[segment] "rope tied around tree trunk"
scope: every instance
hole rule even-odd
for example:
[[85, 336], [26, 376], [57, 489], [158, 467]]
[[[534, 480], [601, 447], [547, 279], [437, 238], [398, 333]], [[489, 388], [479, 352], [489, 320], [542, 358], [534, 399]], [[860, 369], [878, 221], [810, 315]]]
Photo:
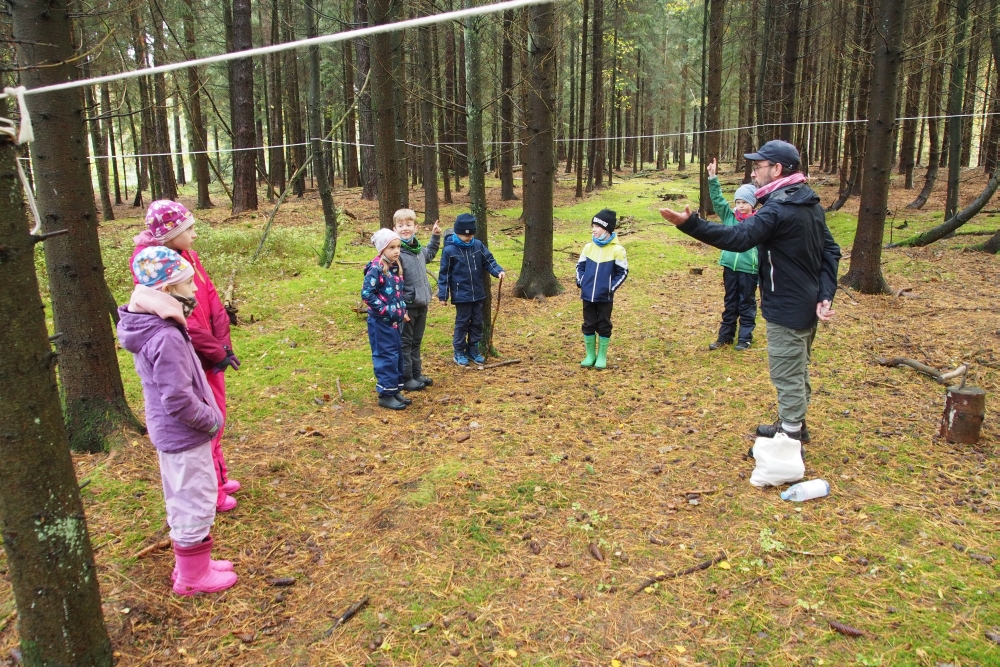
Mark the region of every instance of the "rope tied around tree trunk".
[[[20, 126], [12, 120], [7, 118], [0, 118], [0, 133], [9, 136], [16, 145], [23, 145], [34, 140], [33, 128], [25, 97], [27, 90], [25, 86], [14, 87], [4, 87], [4, 95], [16, 98], [20, 116]], [[26, 199], [35, 221], [35, 226], [30, 233], [33, 237], [41, 231], [41, 217], [38, 211], [32, 188], [19, 160], [15, 160], [20, 180], [21, 180]]]

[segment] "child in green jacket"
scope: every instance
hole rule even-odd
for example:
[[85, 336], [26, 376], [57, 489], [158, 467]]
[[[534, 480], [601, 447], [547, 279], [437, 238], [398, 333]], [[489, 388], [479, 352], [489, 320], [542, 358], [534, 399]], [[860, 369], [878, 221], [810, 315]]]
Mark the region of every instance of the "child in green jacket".
[[[739, 335], [735, 349], [742, 351], [750, 348], [756, 316], [756, 293], [758, 282], [758, 259], [757, 248], [740, 253], [722, 250], [719, 263], [723, 268], [725, 293], [723, 314], [717, 340], [708, 346], [711, 351], [733, 342], [739, 320]], [[748, 184], [741, 185], [736, 191], [734, 197], [734, 210], [730, 209], [728, 203], [723, 195], [717, 174], [717, 161], [713, 160], [707, 167], [709, 192], [714, 209], [725, 226], [734, 226], [753, 215], [756, 202], [755, 186]]]

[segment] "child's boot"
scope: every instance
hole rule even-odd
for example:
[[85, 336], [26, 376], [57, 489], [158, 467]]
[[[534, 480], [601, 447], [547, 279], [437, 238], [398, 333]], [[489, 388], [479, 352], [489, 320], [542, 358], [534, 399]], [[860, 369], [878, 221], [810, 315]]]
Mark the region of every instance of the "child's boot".
[[237, 500], [226, 492], [221, 485], [218, 490], [216, 510], [219, 512], [226, 512], [235, 508], [238, 504]]
[[214, 541], [209, 535], [202, 543], [189, 547], [181, 547], [174, 543], [177, 576], [172, 588], [177, 595], [190, 596], [199, 593], [213, 593], [227, 589], [234, 585], [238, 579], [236, 573], [229, 571], [220, 571], [212, 567], [211, 554]]
[[[213, 570], [221, 572], [231, 572], [235, 570], [232, 562], [228, 560], [210, 560], [210, 566]], [[178, 570], [175, 561], [175, 567], [171, 575], [171, 581], [175, 582], [178, 576]]]
[[594, 365], [597, 358], [596, 353], [596, 334], [589, 335], [584, 335], [584, 337], [586, 348], [586, 355], [585, 359], [581, 361], [580, 365], [583, 367], [590, 367]]
[[598, 341], [598, 348], [596, 360], [594, 364], [594, 368], [599, 369], [605, 369], [607, 365], [607, 352], [610, 338], [601, 336]]

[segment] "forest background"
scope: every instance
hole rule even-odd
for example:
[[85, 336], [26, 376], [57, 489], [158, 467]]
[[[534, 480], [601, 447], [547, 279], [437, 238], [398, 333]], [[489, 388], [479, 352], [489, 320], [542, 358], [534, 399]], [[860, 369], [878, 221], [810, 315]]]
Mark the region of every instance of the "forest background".
[[[40, 580], [74, 601], [73, 650], [86, 645], [127, 664], [324, 659], [332, 655], [377, 661], [654, 662], [683, 661], [919, 664], [986, 660], [1000, 620], [986, 601], [994, 596], [995, 429], [988, 422], [981, 448], [927, 447], [939, 413], [933, 385], [870, 366], [874, 354], [916, 356], [939, 369], [972, 362], [977, 385], [995, 388], [996, 211], [986, 207], [997, 186], [1000, 86], [997, 1], [639, 2], [588, 0], [538, 8], [93, 86], [69, 94], [28, 96], [38, 139], [17, 149], [45, 223], [29, 238], [27, 220], [0, 245], [30, 248], [32, 288], [7, 290], [0, 313], [19, 326], [41, 294], [58, 358], [58, 393], [46, 336], [11, 325], [3, 348], [32, 338], [37, 362], [1, 378], [19, 388], [7, 419], [41, 419], [54, 461], [70, 446], [80, 454], [51, 467], [29, 443], [9, 457], [34, 471], [33, 490], [4, 477], [3, 519], [87, 515], [97, 537], [97, 570], [82, 520], [59, 546], [17, 552], [6, 531], [2, 573], [13, 585], [0, 607], [0, 639], [9, 645], [67, 630], [59, 604], [37, 623], [13, 608], [18, 588]], [[693, 202], [710, 216], [703, 165], [718, 157], [727, 190], [750, 176], [740, 154], [773, 137], [795, 142], [845, 252], [841, 324], [830, 335], [820, 421], [831, 441], [808, 465], [837, 480], [835, 499], [796, 515], [746, 485], [738, 451], [767, 399], [762, 337], [745, 359], [704, 354], [721, 298], [712, 251], [658, 225], [656, 207]], [[136, 432], [142, 400], [129, 358], [114, 346], [108, 312], [129, 293], [125, 264], [146, 203], [175, 197], [196, 211], [206, 264], [241, 320], [235, 341], [255, 363], [230, 379], [237, 406], [229, 427], [235, 460], [256, 477], [240, 519], [217, 528], [241, 556], [251, 600], [230, 596], [183, 607], [154, 592], [169, 575], [166, 557], [136, 560], [136, 551], [164, 537], [152, 449]], [[357, 330], [355, 284], [371, 232], [407, 204], [427, 223], [470, 208], [524, 300], [505, 304], [495, 347], [524, 364], [490, 371], [492, 381], [454, 373], [431, 351], [443, 395], [424, 399], [418, 424], [387, 420], [367, 409], [370, 368]], [[4, 50], [7, 83], [37, 85], [133, 70], [456, 9], [451, 3], [187, 2], [68, 4], [14, 3], [0, 26], [16, 49]], [[586, 219], [605, 205], [620, 211], [637, 293], [622, 298], [614, 381], [576, 376], [571, 260], [587, 236]], [[725, 550], [704, 581], [650, 587], [639, 609], [625, 595], [632, 579], [698, 564]], [[334, 612], [372, 590], [382, 590], [357, 622], [312, 652]], [[5, 145], [6, 221], [25, 220], [12, 146]], [[870, 632], [858, 648], [829, 628], [859, 611]], [[433, 314], [429, 343], [444, 347], [449, 313]], [[271, 582], [289, 577], [300, 587], [275, 595]], [[63, 581], [52, 580], [52, 557], [67, 565]], [[656, 376], [656, 399], [639, 389]]]

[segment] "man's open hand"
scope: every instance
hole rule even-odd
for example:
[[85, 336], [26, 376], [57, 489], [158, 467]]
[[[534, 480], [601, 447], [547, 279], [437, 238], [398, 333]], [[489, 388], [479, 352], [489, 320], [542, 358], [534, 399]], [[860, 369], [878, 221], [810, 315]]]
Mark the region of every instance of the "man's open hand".
[[665, 208], [658, 210], [663, 218], [676, 226], [684, 223], [691, 217], [692, 210], [689, 204], [685, 208], [684, 212], [675, 211], [669, 208]]
[[830, 321], [834, 318], [836, 312], [831, 309], [832, 304], [829, 300], [825, 300], [817, 304], [816, 312], [818, 319], [825, 322]]

